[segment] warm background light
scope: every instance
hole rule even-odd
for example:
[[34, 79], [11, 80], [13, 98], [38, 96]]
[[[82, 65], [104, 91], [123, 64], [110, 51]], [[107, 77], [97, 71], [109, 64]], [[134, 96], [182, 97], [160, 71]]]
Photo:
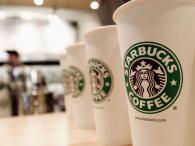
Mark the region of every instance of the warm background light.
[[99, 7], [99, 2], [95, 1], [92, 1], [90, 5], [90, 8], [94, 10], [97, 10]]
[[38, 6], [40, 6], [44, 4], [44, 0], [34, 0], [34, 4]]

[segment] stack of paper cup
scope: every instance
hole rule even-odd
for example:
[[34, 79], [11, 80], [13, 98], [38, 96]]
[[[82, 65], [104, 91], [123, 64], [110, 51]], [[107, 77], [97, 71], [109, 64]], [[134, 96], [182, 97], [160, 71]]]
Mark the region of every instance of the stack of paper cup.
[[71, 95], [73, 99], [73, 117], [76, 125], [80, 128], [95, 128], [94, 119], [92, 102], [91, 98], [89, 80], [87, 64], [86, 52], [85, 45], [82, 43], [78, 43], [67, 48], [68, 56], [69, 64], [70, 62], [69, 70], [71, 73]]
[[73, 109], [72, 100], [70, 92], [70, 71], [68, 70], [69, 64], [68, 57], [67, 55], [69, 54], [64, 55], [66, 54], [64, 54], [60, 56], [60, 63], [62, 70], [63, 75], [64, 91], [65, 106], [66, 110], [67, 113], [69, 118], [72, 119], [73, 119]]
[[[195, 146], [194, 137], [195, 108], [194, 103], [194, 87], [193, 85], [195, 81], [194, 75], [195, 71], [195, 16], [195, 1], [191, 0], [135, 0], [124, 5], [117, 10], [114, 15], [114, 19], [118, 26], [119, 37], [121, 48], [122, 60], [125, 80], [129, 103], [129, 111], [133, 142], [134, 146]], [[185, 129], [187, 125], [189, 129]], [[186, 142], [184, 139], [186, 136]]]
[[88, 58], [88, 62], [90, 70], [91, 88], [93, 96], [93, 100], [94, 106], [96, 127], [98, 136], [101, 143], [107, 145], [118, 146], [129, 145], [131, 142], [130, 130], [129, 123], [127, 106], [126, 99], [126, 93], [124, 83], [121, 79], [122, 73], [122, 67], [120, 59], [120, 53], [117, 34], [116, 27], [114, 26], [108, 26], [104, 27], [98, 28], [87, 33], [84, 38], [86, 43]]

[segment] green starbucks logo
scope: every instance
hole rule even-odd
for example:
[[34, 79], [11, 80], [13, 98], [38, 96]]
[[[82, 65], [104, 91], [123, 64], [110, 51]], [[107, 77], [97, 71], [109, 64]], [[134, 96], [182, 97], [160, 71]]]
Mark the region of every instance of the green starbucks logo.
[[113, 84], [113, 79], [112, 74], [109, 68], [105, 63], [98, 59], [93, 58], [89, 60], [89, 66], [90, 70], [89, 75], [90, 73], [91, 90], [94, 97], [93, 99], [94, 103], [99, 104], [105, 101], [111, 92]]
[[175, 54], [168, 48], [160, 44], [152, 42], [143, 42], [134, 45], [128, 49], [125, 55], [124, 65], [126, 86], [130, 102], [133, 107], [137, 110], [143, 113], [150, 114], [158, 113], [163, 111], [171, 106], [177, 99], [180, 93], [182, 86], [183, 77], [182, 73], [182, 69], [179, 61]]
[[85, 86], [84, 74], [83, 76], [83, 73], [76, 67], [73, 66], [69, 67], [69, 69], [70, 73], [71, 71], [70, 78], [70, 90], [73, 98], [79, 97], [79, 94], [80, 96], [83, 91]]

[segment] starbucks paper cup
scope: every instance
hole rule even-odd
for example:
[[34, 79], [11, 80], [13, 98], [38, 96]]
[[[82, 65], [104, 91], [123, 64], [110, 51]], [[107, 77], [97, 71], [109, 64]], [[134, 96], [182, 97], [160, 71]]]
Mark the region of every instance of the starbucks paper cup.
[[71, 78], [70, 74], [71, 76], [69, 69], [68, 71], [69, 63], [68, 58], [68, 54], [65, 55], [65, 54], [61, 56], [60, 57], [60, 64], [62, 69], [63, 75], [64, 91], [64, 98], [66, 111], [68, 115], [69, 118], [72, 119], [73, 119], [73, 103], [71, 95], [70, 82], [70, 76]]
[[80, 43], [76, 44], [67, 48], [69, 62], [70, 62], [69, 70], [71, 73], [71, 94], [73, 101], [73, 115], [74, 121], [78, 128], [93, 128], [95, 127], [94, 120], [93, 109], [92, 102], [92, 98], [90, 93], [90, 89], [88, 73], [87, 62], [85, 45], [83, 43]]
[[195, 116], [193, 86], [195, 80], [193, 74], [195, 70], [194, 66], [195, 36], [195, 2], [191, 0], [135, 0], [120, 7], [114, 14], [114, 19], [117, 24], [118, 28], [124, 74], [126, 87], [129, 103], [129, 113], [131, 121], [131, 127], [133, 142], [133, 146], [194, 146], [194, 128]]
[[85, 36], [85, 40], [87, 49], [88, 59], [88, 64], [90, 69], [91, 89], [93, 95], [93, 99], [95, 115], [95, 119], [97, 134], [101, 143], [106, 145], [117, 146], [129, 145], [131, 142], [128, 114], [126, 99], [126, 93], [124, 83], [121, 79], [122, 73], [122, 67], [120, 59], [120, 53], [117, 34], [116, 27], [114, 26], [109, 26], [105, 27], [98, 28], [89, 32]]

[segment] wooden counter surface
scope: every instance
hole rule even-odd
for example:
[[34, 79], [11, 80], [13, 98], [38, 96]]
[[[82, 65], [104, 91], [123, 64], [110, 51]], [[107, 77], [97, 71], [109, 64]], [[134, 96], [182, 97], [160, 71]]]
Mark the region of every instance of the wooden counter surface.
[[92, 130], [83, 130], [75, 128], [73, 122], [68, 121], [66, 114], [50, 114], [52, 115], [47, 115], [33, 116], [14, 118], [0, 119], [0, 146], [103, 146], [99, 144], [98, 145], [95, 130], [91, 129]]

